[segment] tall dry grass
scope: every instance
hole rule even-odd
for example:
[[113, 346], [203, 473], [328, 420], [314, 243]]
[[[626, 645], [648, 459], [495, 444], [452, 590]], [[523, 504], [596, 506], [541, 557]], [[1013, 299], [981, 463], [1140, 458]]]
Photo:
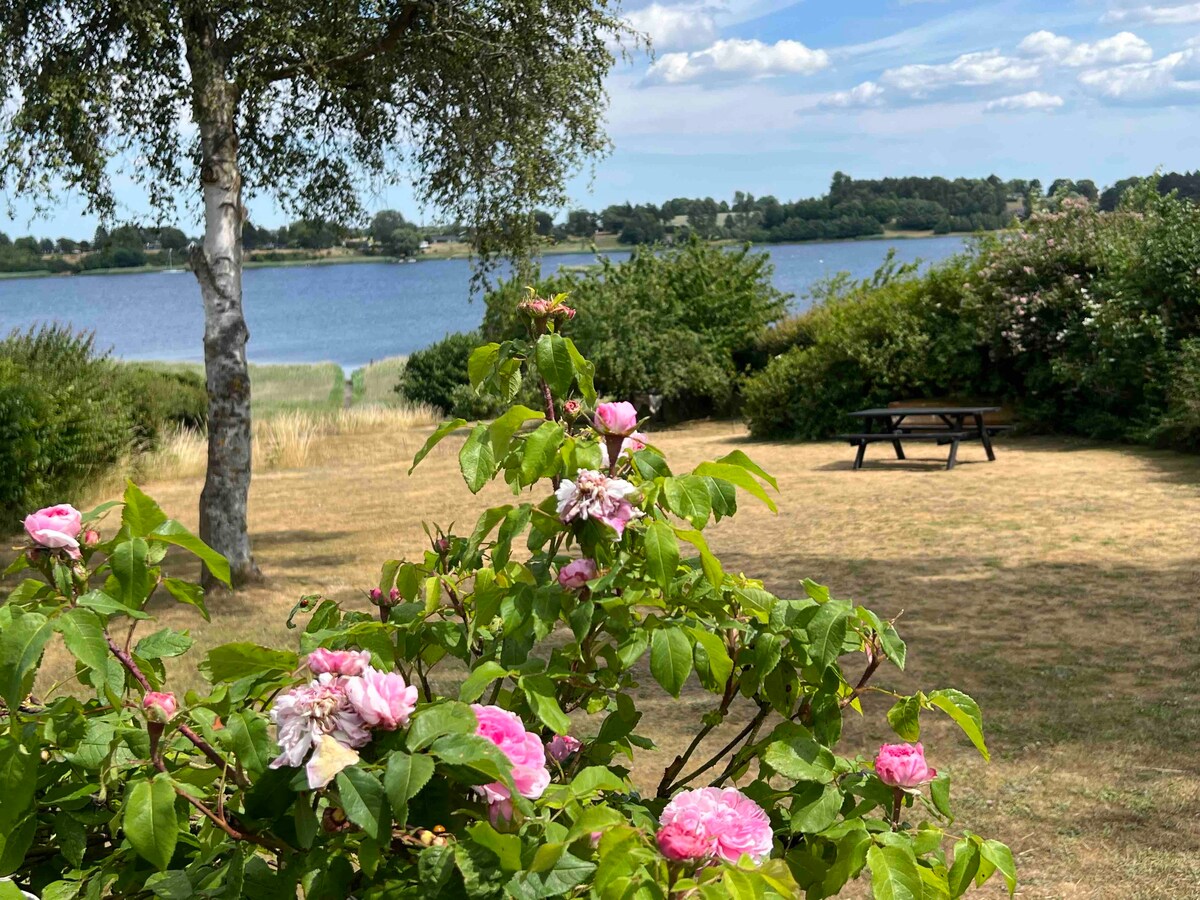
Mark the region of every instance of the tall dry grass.
[[[424, 404], [396, 406], [385, 406], [372, 404], [327, 412], [289, 410], [255, 420], [252, 447], [254, 470], [263, 471], [303, 468], [322, 459], [322, 439], [341, 434], [359, 435], [379, 431], [405, 431], [437, 423], [440, 415], [437, 410]], [[114, 482], [119, 483], [127, 476], [142, 481], [163, 481], [197, 476], [204, 473], [207, 459], [207, 438], [203, 432], [179, 427], [168, 434], [154, 451], [142, 455], [120, 467]], [[102, 492], [114, 486], [107, 483], [97, 488]]]

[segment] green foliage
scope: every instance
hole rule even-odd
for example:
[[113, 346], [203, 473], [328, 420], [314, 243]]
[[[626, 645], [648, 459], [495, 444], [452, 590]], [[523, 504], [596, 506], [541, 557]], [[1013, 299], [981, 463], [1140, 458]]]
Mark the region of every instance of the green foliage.
[[481, 339], [478, 332], [450, 333], [439, 341], [409, 355], [394, 391], [410, 402], [430, 404], [450, 414], [475, 417], [488, 414], [496, 408], [470, 388], [467, 362]]
[[[788, 297], [773, 287], [770, 258], [747, 247], [729, 249], [710, 246], [695, 238], [678, 247], [639, 250], [629, 261], [615, 263], [605, 257], [595, 269], [561, 274], [538, 285], [541, 295], [569, 292], [570, 302], [580, 314], [565, 327], [582, 354], [595, 363], [595, 387], [601, 394], [639, 398], [638, 407], [646, 411], [650, 395], [661, 397], [664, 418], [674, 420], [731, 410], [736, 401], [740, 374], [753, 358], [756, 338], [765, 326], [783, 317]], [[517, 279], [488, 294], [483, 334], [495, 342], [520, 337], [525, 331], [515, 312], [515, 301], [523, 287]]]
[[1015, 235], [982, 238], [972, 250], [919, 276], [903, 272], [882, 281], [831, 285], [817, 308], [763, 338], [762, 345], [777, 356], [746, 387], [746, 415], [754, 434], [822, 438], [844, 428], [846, 411], [921, 396], [1011, 402], [1024, 429], [1133, 440], [1153, 439], [1189, 447], [1188, 398], [1191, 387], [1188, 343], [1200, 334], [1200, 207], [1160, 194], [1149, 180], [1126, 191], [1120, 210], [1101, 214], [1083, 199], [1065, 197], [1053, 212], [1035, 214]]
[[184, 427], [202, 431], [207, 421], [208, 400], [204, 379], [200, 373], [189, 369], [176, 369], [134, 364], [128, 364], [117, 369], [119, 385], [125, 406], [132, 417], [135, 441], [140, 448], [154, 448], [165, 429], [173, 427]]
[[[528, 336], [482, 346], [468, 358], [471, 385], [507, 410], [490, 422], [449, 421], [432, 435], [413, 465], [449, 435], [470, 428], [458, 458], [473, 492], [500, 477], [513, 489], [512, 502], [484, 510], [468, 535], [431, 530], [431, 548], [415, 558], [384, 562], [370, 614], [315, 596], [302, 597], [286, 624], [298, 630], [298, 653], [241, 642], [212, 648], [200, 668], [212, 690], [188, 694], [171, 713], [148, 711], [149, 693], [168, 687], [163, 659], [187, 652], [191, 638], [173, 628], [135, 634], [159, 590], [204, 612], [202, 593], [161, 570], [171, 545], [196, 555], [222, 580], [229, 567], [131, 483], [121, 503], [85, 515], [85, 527], [121, 513], [77, 562], [61, 551], [29, 547], [9, 571], [35, 570], [0, 609], [0, 770], [2, 857], [19, 884], [46, 896], [211, 896], [417, 898], [641, 897], [650, 900], [829, 897], [867, 872], [876, 897], [957, 897], [998, 873], [1012, 893], [1017, 875], [1007, 847], [965, 831], [954, 836], [946, 773], [928, 790], [889, 788], [869, 763], [870, 748], [842, 748], [842, 719], [908, 653], [891, 622], [809, 580], [778, 597], [753, 578], [727, 573], [709, 548], [703, 531], [747, 498], [772, 505], [777, 482], [740, 451], [677, 473], [652, 446], [616, 457], [607, 472], [625, 507], [620, 530], [597, 508], [589, 518], [558, 513], [558, 504], [599, 479], [600, 437], [582, 418], [562, 422], [556, 413], [567, 401], [594, 405], [593, 367], [558, 328], [569, 316], [558, 297], [533, 311]], [[318, 650], [368, 650], [373, 668], [412, 687], [418, 700], [393, 730], [381, 722], [359, 742], [323, 725], [307, 771], [276, 755], [298, 744], [284, 705], [332, 681], [304, 683], [302, 655]], [[700, 784], [730, 785], [768, 816], [770, 852], [698, 865], [667, 861], [654, 834], [668, 800]], [[629, 774], [654, 750], [655, 723], [643, 721], [637, 698], [659, 689], [698, 710], [694, 741], [665, 767], [656, 790], [632, 791]], [[967, 694], [944, 688], [900, 696], [890, 721], [902, 738], [919, 735], [922, 715], [948, 715], [986, 758], [980, 710]], [[540, 752], [520, 763], [489, 738], [471, 701], [520, 718], [525, 750], [569, 734], [579, 745], [544, 765], [547, 782], [530, 783]], [[27, 697], [45, 648], [57, 633], [75, 661], [79, 694]], [[559, 573], [579, 557], [596, 566], [585, 586], [565, 587]], [[524, 381], [535, 382], [546, 403], [540, 410], [512, 402]], [[330, 716], [329, 697], [297, 715]], [[480, 786], [510, 799], [489, 807]], [[337, 715], [358, 716], [352, 695]]]

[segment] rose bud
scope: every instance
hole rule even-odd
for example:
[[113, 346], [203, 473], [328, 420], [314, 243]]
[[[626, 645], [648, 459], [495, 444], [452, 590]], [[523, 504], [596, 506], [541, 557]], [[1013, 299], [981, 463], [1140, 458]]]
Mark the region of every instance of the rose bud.
[[142, 704], [148, 719], [153, 722], [164, 723], [170, 720], [177, 712], [177, 702], [173, 693], [149, 691], [144, 695]]
[[876, 775], [887, 785], [904, 789], [912, 789], [932, 781], [937, 771], [927, 766], [922, 745], [917, 744], [885, 744], [881, 746], [875, 760]]

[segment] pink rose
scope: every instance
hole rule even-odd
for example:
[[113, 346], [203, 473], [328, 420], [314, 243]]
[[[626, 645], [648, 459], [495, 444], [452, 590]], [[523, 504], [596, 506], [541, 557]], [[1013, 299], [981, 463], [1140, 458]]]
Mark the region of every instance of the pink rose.
[[574, 561], [564, 566], [559, 570], [558, 577], [559, 584], [566, 590], [578, 590], [584, 588], [587, 582], [597, 576], [598, 570], [594, 561], [588, 558], [583, 558]]
[[560, 763], [581, 749], [582, 745], [579, 740], [569, 735], [563, 736], [555, 735], [546, 745], [547, 751], [551, 758]]
[[713, 855], [729, 862], [736, 862], [744, 853], [759, 863], [769, 855], [773, 845], [773, 833], [767, 813], [753, 801], [735, 788], [706, 787], [682, 792], [674, 797], [663, 810], [660, 820], [662, 826], [675, 825], [703, 841], [712, 841]]
[[679, 823], [670, 823], [660, 828], [656, 836], [656, 842], [664, 857], [672, 861], [694, 861], [711, 857], [714, 851], [714, 839], [704, 836]]
[[[550, 774], [546, 764], [545, 749], [538, 735], [525, 730], [524, 724], [518, 716], [499, 707], [473, 704], [472, 709], [476, 715], [478, 724], [476, 734], [486, 738], [500, 748], [512, 765], [512, 778], [518, 793], [531, 800], [540, 797], [550, 782]], [[490, 803], [511, 799], [508, 790], [503, 783], [495, 782], [478, 788]]]
[[889, 786], [907, 789], [915, 788], [932, 780], [936, 775], [936, 770], [927, 767], [922, 744], [885, 744], [881, 746], [875, 760], [875, 770], [880, 779]]
[[612, 528], [619, 540], [628, 521], [643, 516], [642, 511], [633, 507], [628, 498], [637, 494], [637, 487], [626, 480], [608, 477], [596, 470], [579, 470], [575, 481], [563, 480], [556, 491], [558, 516], [564, 524], [579, 519], [595, 519]]
[[165, 723], [175, 716], [177, 709], [177, 702], [173, 693], [149, 691], [143, 697], [142, 705], [148, 719], [155, 722]]
[[32, 542], [40, 547], [48, 549], [65, 549], [70, 557], [80, 559], [78, 536], [81, 530], [81, 513], [70, 505], [62, 504], [39, 510], [27, 516], [24, 521], [25, 530]]
[[416, 687], [407, 685], [401, 674], [391, 672], [380, 672], [368, 666], [360, 676], [346, 679], [345, 690], [351, 706], [368, 726], [391, 730], [406, 725], [416, 706], [418, 693]]
[[601, 434], [625, 436], [635, 432], [638, 418], [636, 409], [630, 402], [622, 401], [599, 404], [594, 414], [593, 423], [595, 430]]
[[307, 667], [315, 674], [331, 673], [344, 676], [355, 676], [361, 674], [370, 667], [371, 655], [368, 651], [338, 650], [331, 650], [319, 648], [310, 653], [306, 660]]

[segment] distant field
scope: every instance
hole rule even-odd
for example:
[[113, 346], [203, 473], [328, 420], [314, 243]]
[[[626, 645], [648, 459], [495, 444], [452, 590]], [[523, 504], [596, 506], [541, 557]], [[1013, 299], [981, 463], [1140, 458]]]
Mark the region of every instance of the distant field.
[[399, 405], [401, 399], [394, 389], [404, 368], [406, 357], [391, 357], [385, 359], [371, 362], [369, 365], [357, 370], [352, 374], [353, 388], [353, 401], [355, 405], [363, 404], [393, 406]]
[[[252, 410], [255, 414], [267, 416], [286, 411], [335, 411], [343, 406], [345, 376], [341, 366], [331, 362], [310, 364], [282, 364], [250, 365], [252, 399]], [[170, 370], [191, 370], [203, 374], [203, 365], [199, 363], [171, 362], [139, 362], [139, 364]]]

